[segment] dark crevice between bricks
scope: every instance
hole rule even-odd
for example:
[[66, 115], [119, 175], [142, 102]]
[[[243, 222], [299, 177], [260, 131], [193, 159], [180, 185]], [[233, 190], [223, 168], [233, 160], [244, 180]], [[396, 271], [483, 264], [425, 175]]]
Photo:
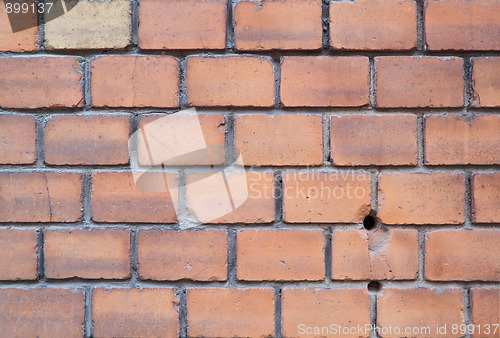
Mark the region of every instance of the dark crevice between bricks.
[[380, 222], [376, 216], [376, 212], [373, 210], [371, 210], [369, 214], [364, 217], [363, 222], [363, 226], [365, 230], [370, 231], [374, 231], [380, 226]]
[[282, 61], [281, 56], [275, 56], [272, 58], [272, 62], [274, 74], [275, 99], [274, 109], [279, 109], [282, 107], [281, 98], [281, 59]]
[[83, 86], [83, 97], [85, 110], [89, 110], [92, 108], [91, 91], [91, 58], [87, 57], [81, 63], [82, 70]]
[[377, 327], [377, 294], [372, 292], [369, 292], [370, 302], [370, 323], [372, 328], [370, 337], [377, 337], [377, 332], [373, 329]]
[[425, 159], [424, 146], [425, 142], [424, 127], [424, 118], [423, 114], [419, 114], [417, 117], [417, 166], [422, 168], [425, 164]]
[[464, 82], [464, 106], [467, 108], [474, 105], [476, 96], [473, 92], [472, 79], [472, 69], [471, 62], [470, 58], [464, 58], [464, 78], [463, 76]]
[[426, 233], [425, 229], [418, 229], [418, 269], [417, 280], [420, 281], [424, 281], [425, 267], [425, 239]]
[[325, 231], [325, 242], [324, 246], [325, 262], [325, 280], [328, 284], [331, 283], [332, 279], [332, 248], [333, 232], [331, 228], [327, 228]]
[[139, 8], [140, 2], [137, 0], [132, 0], [131, 3], [131, 43], [132, 47], [138, 49], [139, 47], [138, 28], [139, 30]]
[[40, 228], [37, 232], [38, 232], [37, 243], [37, 280], [41, 282], [45, 282], [46, 281], [45, 274], [45, 270], [44, 249], [44, 228]]
[[370, 183], [371, 195], [370, 212], [372, 212], [376, 214], [378, 209], [378, 181], [379, 171], [377, 170], [373, 170], [370, 175]]
[[425, 40], [425, 33], [424, 12], [425, 0], [416, 0], [417, 10], [416, 20], [417, 24], [417, 51], [424, 52], [428, 50], [428, 47]]
[[473, 218], [472, 213], [472, 189], [471, 185], [472, 175], [471, 171], [468, 170], [464, 172], [465, 178], [465, 192], [464, 197], [465, 209], [465, 228], [471, 228], [472, 226], [472, 222]]
[[275, 316], [274, 320], [275, 326], [275, 337], [277, 338], [281, 338], [282, 336], [282, 287], [278, 286], [274, 286], [275, 292]]
[[227, 0], [226, 15], [226, 50], [230, 52], [233, 52], [235, 48], [234, 28], [233, 23], [233, 11], [234, 9], [232, 0]]
[[322, 115], [322, 119], [323, 145], [323, 166], [328, 166], [332, 165], [333, 160], [331, 161], [331, 157], [330, 136], [330, 121], [331, 119], [329, 115]]
[[235, 148], [234, 144], [235, 138], [235, 118], [233, 113], [228, 113], [230, 114], [224, 115], [225, 127], [225, 159], [226, 165], [232, 164], [236, 161], [235, 154]]
[[180, 303], [179, 306], [179, 311], [180, 329], [179, 336], [183, 338], [187, 337], [188, 333], [187, 312], [188, 314], [187, 303], [187, 291], [185, 286], [184, 286], [180, 289], [179, 294]]
[[92, 180], [91, 175], [91, 171], [87, 171], [82, 173], [81, 180], [82, 178], [82, 204], [83, 210], [82, 221], [84, 225], [91, 225], [92, 221], [91, 209], [92, 207], [91, 202]]
[[373, 57], [369, 57], [369, 107], [375, 107], [377, 106], [376, 99], [376, 73], [375, 62]]
[[[38, 23], [38, 35], [37, 39], [38, 43], [38, 51], [45, 51], [45, 43], [44, 45], [45, 35], [44, 26], [45, 24], [44, 13], [39, 13], [38, 11], [38, 17], [37, 15]], [[36, 0], [36, 3], [45, 3], [45, 0]]]
[[329, 12], [330, 0], [323, 0], [322, 3], [322, 44], [323, 52], [327, 53], [330, 49], [330, 17]]
[[[275, 171], [274, 174], [274, 186], [275, 184], [274, 190], [275, 212], [275, 222], [280, 223], [283, 219], [283, 181], [282, 172], [280, 171]], [[280, 227], [277, 224], [276, 227]]]
[[92, 309], [92, 296], [93, 288], [90, 286], [86, 286], [84, 290], [85, 303], [84, 306], [84, 323], [85, 337], [93, 337], [93, 330]]
[[[47, 116], [45, 115], [37, 115], [36, 117], [35, 115], [36, 127], [37, 134], [36, 137], [36, 158], [35, 167], [43, 167], [44, 165], [44, 152], [45, 154], [44, 148], [45, 150], [44, 143], [44, 132], [47, 121]], [[27, 166], [22, 166], [23, 169]]]
[[181, 109], [186, 108], [190, 105], [189, 104], [187, 94], [186, 80], [187, 72], [187, 60], [185, 57], [178, 60], [180, 61], [179, 82], [179, 105]]
[[137, 282], [139, 279], [138, 268], [139, 270], [138, 255], [138, 231], [140, 230], [134, 229], [133, 229], [130, 234], [130, 253], [131, 283], [131, 287], [137, 288]]
[[[466, 287], [463, 291], [464, 305], [464, 322], [467, 326], [468, 328], [468, 325], [472, 324], [471, 302], [470, 288]], [[468, 334], [464, 337], [471, 337], [470, 333], [466, 333]]]
[[229, 286], [234, 286], [237, 281], [237, 241], [236, 236], [237, 238], [237, 233], [235, 229], [228, 229], [228, 240], [227, 255], [228, 263], [227, 267], [228, 279]]

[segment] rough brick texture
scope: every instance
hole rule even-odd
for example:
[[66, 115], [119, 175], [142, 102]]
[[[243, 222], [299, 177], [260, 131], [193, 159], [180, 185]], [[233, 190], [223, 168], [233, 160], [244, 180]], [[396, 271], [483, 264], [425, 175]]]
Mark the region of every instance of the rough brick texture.
[[473, 220], [478, 223], [491, 223], [500, 221], [500, 215], [498, 211], [500, 208], [500, 197], [498, 193], [500, 190], [500, 173], [494, 173], [492, 174], [477, 174], [473, 176], [472, 183], [473, 207]]
[[284, 106], [291, 107], [319, 107], [342, 106], [362, 106], [368, 104], [369, 86], [369, 68], [368, 57], [322, 57], [284, 57], [281, 61], [281, 100]]
[[321, 14], [322, 8], [320, 0], [288, 0], [286, 1], [267, 1], [261, 2], [243, 1], [236, 4], [233, 17], [234, 23], [235, 44], [237, 49], [244, 50], [286, 50], [293, 49], [297, 50], [318, 49], [322, 48], [322, 29]]
[[37, 239], [38, 237], [36, 232], [32, 230], [0, 229], [0, 280], [34, 280], [37, 276], [37, 250], [38, 246]]
[[500, 57], [476, 57], [472, 59], [473, 66], [472, 75], [472, 86], [474, 98], [473, 105], [483, 107], [500, 107], [500, 94], [498, 90], [500, 86]]
[[5, 164], [30, 164], [35, 162], [36, 158], [36, 139], [37, 135], [36, 128], [36, 121], [32, 116], [22, 115], [2, 115], [0, 118], [0, 163]]

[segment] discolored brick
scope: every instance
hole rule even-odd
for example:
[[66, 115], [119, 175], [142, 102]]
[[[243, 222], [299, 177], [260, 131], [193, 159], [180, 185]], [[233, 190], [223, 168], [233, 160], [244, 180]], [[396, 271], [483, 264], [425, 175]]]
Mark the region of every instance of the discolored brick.
[[[236, 337], [265, 337], [274, 335], [274, 289], [219, 289], [213, 288], [211, 289], [191, 289], [187, 291], [187, 306], [188, 312], [187, 317], [188, 337]], [[215, 313], [219, 315], [214, 316]]]
[[0, 280], [34, 280], [37, 276], [37, 232], [33, 230], [0, 229]]
[[464, 102], [463, 97], [464, 75], [462, 58], [454, 57], [386, 56], [375, 58], [376, 96], [376, 105], [381, 108], [412, 107], [456, 107], [463, 106]]
[[238, 106], [261, 107], [270, 107], [274, 105], [274, 70], [269, 57], [245, 56], [231, 56], [211, 57], [193, 56], [187, 58], [187, 70], [186, 81], [188, 104], [194, 106]]
[[47, 278], [62, 279], [75, 277], [89, 279], [125, 279], [130, 277], [130, 231], [124, 230], [105, 229], [107, 230], [69, 230], [65, 231], [55, 230], [47, 230], [44, 234], [44, 250], [45, 274]]
[[139, 7], [139, 46], [143, 49], [224, 49], [226, 36], [226, 1], [222, 0], [205, 1], [201, 0], [142, 0]]
[[33, 164], [36, 160], [36, 139], [37, 135], [35, 119], [31, 116], [25, 115], [0, 115], [0, 163], [7, 164]]
[[388, 224], [456, 224], [464, 222], [465, 204], [464, 200], [465, 188], [465, 180], [463, 174], [445, 173], [394, 173], [380, 174], [378, 191], [379, 213], [382, 222]]
[[44, 133], [45, 161], [50, 164], [63, 165], [100, 165], [125, 164], [129, 162], [128, 143], [130, 128], [130, 120], [128, 116], [113, 115], [83, 116], [58, 116], [54, 117], [47, 122]]
[[177, 201], [177, 177], [175, 174], [153, 173], [135, 173], [136, 176], [129, 172], [98, 172], [92, 174], [92, 220], [99, 222], [110, 222], [114, 223], [123, 222], [164, 223], [175, 223], [177, 219], [176, 213]]
[[369, 104], [369, 61], [367, 57], [329, 57], [325, 56], [311, 57], [290, 57], [282, 57], [281, 66], [281, 101], [284, 106], [291, 107], [327, 107], [340, 106], [355, 107]]
[[172, 56], [101, 56], [91, 61], [91, 87], [92, 105], [96, 107], [177, 107], [179, 103], [179, 61]]
[[82, 204], [81, 200], [82, 188], [81, 176], [75, 173], [37, 172], [17, 172], [15, 173], [0, 173], [0, 200], [4, 201], [0, 206], [0, 222], [73, 222], [81, 220], [82, 214]]
[[142, 279], [163, 280], [174, 280], [189, 279], [199, 281], [221, 281], [227, 279], [227, 231], [200, 231], [148, 230], [139, 232], [138, 243], [138, 254], [139, 274]]
[[261, 2], [245, 1], [236, 3], [233, 16], [235, 41], [236, 49], [243, 50], [288, 50], [292, 49], [301, 50], [321, 49], [322, 45], [322, 21], [321, 16], [322, 8], [320, 0], [288, 0], [286, 1], [265, 1]]
[[283, 205], [284, 221], [290, 223], [355, 223], [360, 221], [370, 212], [370, 176], [366, 174], [350, 172], [337, 172], [333, 173], [311, 172], [307, 173], [295, 172], [288, 172], [283, 175]]
[[175, 297], [172, 289], [96, 289], [93, 294], [92, 301], [92, 310], [93, 334], [97, 337], [124, 337], [132, 336], [165, 337], [178, 337], [180, 331], [179, 316], [178, 312], [179, 304], [179, 300]]
[[324, 235], [322, 230], [247, 230], [237, 233], [237, 246], [238, 250], [237, 257], [237, 279], [242, 280], [324, 280], [325, 271], [323, 250], [324, 246]]
[[331, 157], [334, 165], [342, 166], [363, 165], [417, 165], [417, 117], [413, 115], [379, 115], [375, 116], [369, 115], [354, 115], [335, 115], [330, 118], [330, 133]]
[[[13, 32], [9, 16], [6, 9], [5, 3], [0, 5], [0, 36], [2, 37], [0, 40], [0, 52], [30, 52], [38, 50], [38, 40], [39, 36], [38, 27], [38, 21], [37, 14], [30, 11], [23, 13], [18, 17], [11, 13], [12, 17], [12, 20], [19, 20], [22, 22], [13, 22], [29, 28], [19, 31]], [[23, 2], [19, 1], [7, 1], [12, 4], [18, 3], [22, 5]]]
[[330, 1], [330, 45], [335, 49], [358, 50], [408, 50], [416, 47], [417, 39], [417, 23], [416, 19], [417, 11], [415, 2], [406, 0], [358, 0], [354, 1]]
[[472, 281], [500, 281], [500, 263], [498, 259], [500, 255], [500, 248], [498, 245], [500, 238], [500, 231], [496, 230], [445, 230], [431, 232], [426, 235], [425, 254], [425, 277], [429, 280], [449, 280]]
[[274, 166], [297, 165], [321, 165], [323, 161], [322, 149], [323, 145], [322, 136], [322, 121], [321, 116], [313, 115], [253, 115], [240, 115], [235, 118], [235, 147], [241, 153], [245, 166]]
[[42, 56], [40, 57], [20, 57], [0, 58], [0, 72], [2, 76], [0, 83], [0, 106], [4, 108], [20, 108], [24, 109], [41, 108], [83, 107], [83, 98], [82, 71], [79, 63], [80, 59], [76, 57], [56, 56], [54, 57]]
[[472, 91], [473, 99], [472, 106], [487, 107], [500, 107], [500, 94], [498, 90], [500, 86], [500, 57], [475, 57], [470, 59], [473, 65], [472, 72]]

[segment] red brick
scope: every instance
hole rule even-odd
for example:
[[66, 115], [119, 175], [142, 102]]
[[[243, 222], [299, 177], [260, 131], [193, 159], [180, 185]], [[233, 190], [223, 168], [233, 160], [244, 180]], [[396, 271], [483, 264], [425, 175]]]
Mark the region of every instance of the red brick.
[[225, 125], [224, 116], [219, 114], [201, 114], [192, 115], [176, 114], [148, 115], [139, 117], [139, 126], [141, 134], [138, 138], [138, 158], [140, 164], [149, 166], [154, 165], [220, 165], [225, 163]]
[[498, 150], [498, 144], [500, 144], [500, 116], [494, 115], [474, 115], [468, 116], [446, 115], [430, 116], [425, 119], [425, 163], [433, 165], [476, 164], [500, 164], [500, 153]]
[[37, 276], [37, 232], [32, 230], [2, 229], [0, 231], [0, 280], [34, 280]]
[[122, 164], [128, 163], [129, 159], [128, 146], [128, 140], [130, 132], [130, 120], [128, 116], [111, 115], [85, 116], [68, 115], [64, 116], [57, 116], [49, 120], [46, 125], [44, 134], [45, 156], [45, 161], [50, 164], [63, 165], [99, 165]]
[[321, 165], [323, 161], [322, 149], [323, 145], [322, 136], [322, 121], [321, 116], [317, 115], [240, 115], [235, 118], [235, 148], [241, 152], [244, 164], [248, 166], [274, 166], [297, 165]]
[[18, 172], [16, 173], [0, 173], [0, 200], [4, 201], [0, 206], [0, 222], [73, 222], [81, 220], [82, 212], [82, 207], [81, 198], [82, 188], [81, 175], [72, 173], [38, 172]]
[[35, 162], [36, 158], [36, 136], [37, 136], [35, 119], [31, 116], [25, 115], [0, 115], [0, 163], [7, 164], [31, 164]]
[[237, 106], [270, 107], [274, 105], [274, 72], [271, 59], [267, 57], [246, 56], [196, 57], [187, 57], [187, 71], [186, 82], [188, 101], [189, 105], [196, 106]]
[[186, 189], [187, 207], [193, 217], [203, 223], [269, 223], [275, 220], [274, 175], [268, 172], [248, 172], [244, 173], [238, 172], [233, 173], [229, 172], [225, 173], [191, 173], [186, 176]]
[[499, 334], [499, 330], [498, 323], [500, 323], [500, 289], [470, 289], [471, 303], [471, 321], [474, 326], [474, 333], [471, 337], [492, 337]]
[[6, 10], [6, 3], [14, 4], [18, 3], [22, 4], [24, 2], [18, 1], [9, 1], [0, 5], [0, 35], [2, 38], [0, 41], [0, 52], [27, 52], [36, 51], [38, 47], [38, 21], [36, 12], [30, 11], [20, 14], [11, 14], [14, 23], [22, 24], [23, 27], [30, 27], [21, 31], [13, 32], [7, 11]]
[[84, 334], [84, 294], [80, 291], [76, 291], [60, 289], [33, 289], [29, 290], [15, 289], [0, 289], [0, 298], [0, 331], [4, 337], [38, 337], [42, 338], [57, 337], [82, 337]]
[[226, 1], [222, 0], [205, 1], [201, 0], [145, 0], [140, 2], [139, 11], [139, 44], [142, 49], [224, 49], [226, 35]]
[[424, 8], [426, 43], [429, 50], [500, 50], [500, 22], [498, 18], [500, 15], [500, 3], [495, 0], [478, 0], [470, 1], [442, 0], [440, 1], [426, 1]]
[[333, 232], [332, 249], [332, 278], [343, 280], [381, 280], [416, 279], [418, 270], [418, 235], [416, 230], [389, 230], [385, 228], [379, 228], [375, 231], [357, 230], [337, 230]]
[[413, 115], [379, 115], [378, 116], [366, 115], [339, 115], [331, 117], [330, 133], [332, 162], [338, 166], [367, 165], [417, 165], [417, 117]]
[[[367, 290], [347, 289], [340, 290], [300, 289], [284, 289], [282, 292], [282, 332], [285, 337], [370, 337], [370, 328], [366, 329], [366, 325], [370, 325], [370, 298]], [[349, 334], [348, 330], [352, 327], [356, 328], [355, 334]], [[361, 332], [357, 331], [358, 326], [362, 328]]]
[[234, 11], [234, 31], [236, 48], [242, 50], [287, 50], [294, 49], [299, 50], [322, 49], [322, 21], [321, 17], [322, 5], [320, 0], [288, 0], [286, 1], [265, 1], [261, 2], [243, 1], [236, 4]]
[[91, 66], [92, 70], [91, 87], [92, 105], [97, 107], [177, 107], [179, 103], [179, 61], [172, 56], [100, 56], [92, 61]]
[[465, 180], [463, 174], [443, 173], [385, 173], [380, 175], [378, 192], [379, 208], [379, 215], [383, 223], [388, 224], [458, 224], [464, 222], [465, 204], [464, 200], [465, 188]]
[[496, 230], [448, 230], [430, 232], [426, 236], [425, 251], [425, 277], [429, 280], [449, 280], [472, 281], [500, 281], [500, 263], [498, 259], [500, 256], [500, 247], [498, 244], [500, 240], [500, 231]]
[[281, 64], [281, 100], [284, 106], [291, 107], [318, 107], [341, 106], [355, 107], [369, 104], [369, 61], [367, 57], [335, 57], [319, 56], [317, 57], [283, 57]]
[[47, 278], [55, 278], [59, 279], [76, 277], [88, 279], [127, 279], [130, 275], [130, 234], [128, 230], [108, 230], [66, 230], [68, 231], [51, 230], [45, 231], [44, 236], [45, 243], [44, 248], [45, 274]]
[[473, 211], [473, 221], [479, 223], [500, 223], [500, 215], [498, 211], [500, 208], [500, 173], [493, 173], [491, 174], [474, 174], [472, 181]]
[[237, 245], [238, 249], [237, 258], [237, 279], [242, 280], [251, 280], [255, 281], [262, 280], [323, 280], [325, 275], [324, 256], [323, 252], [324, 244], [324, 233], [320, 230], [248, 230], [237, 233]]
[[387, 56], [375, 58], [376, 88], [376, 98], [377, 106], [382, 108], [403, 107], [456, 107], [463, 106], [463, 75], [463, 60], [456, 57], [436, 57]]
[[473, 99], [472, 106], [489, 107], [500, 107], [500, 94], [498, 90], [500, 86], [500, 57], [476, 57], [471, 59], [473, 67], [472, 72], [472, 79]]
[[340, 172], [332, 173], [309, 172], [311, 173], [290, 172], [283, 175], [283, 210], [285, 222], [294, 223], [358, 223], [370, 212], [370, 178], [368, 174]]
[[101, 172], [97, 173], [93, 173], [92, 178], [93, 187], [92, 192], [92, 220], [99, 222], [133, 222], [156, 223], [175, 223], [177, 219], [176, 213], [177, 195], [170, 195], [177, 191], [177, 176], [173, 174], [153, 173], [145, 173], [135, 182], [132, 173], [126, 172]]
[[172, 289], [98, 289], [94, 291], [92, 299], [92, 310], [93, 332], [94, 336], [99, 337], [128, 337], [132, 336], [163, 337], [178, 337], [180, 329], [178, 309], [179, 305], [179, 300], [175, 297]]
[[187, 317], [188, 333], [188, 337], [232, 337], [236, 336], [241, 337], [265, 337], [274, 335], [274, 291], [270, 289], [192, 289], [187, 291], [187, 305], [188, 313]]
[[79, 63], [80, 59], [76, 57], [43, 57], [22, 57], [0, 58], [0, 72], [2, 75], [2, 80], [0, 83], [0, 106], [4, 108], [16, 108], [27, 109], [48, 107], [46, 108], [83, 107], [83, 88], [82, 71]]
[[227, 231], [199, 231], [149, 230], [139, 232], [138, 245], [139, 274], [142, 279], [165, 280], [176, 280], [187, 279], [199, 281], [217, 281], [226, 280], [227, 276]]
[[[451, 337], [458, 337], [462, 335], [452, 333], [452, 325], [459, 326], [464, 323], [464, 303], [462, 290], [458, 289], [441, 289], [437, 290], [419, 289], [384, 289], [377, 302], [378, 313], [377, 318], [377, 325], [387, 330], [383, 337], [399, 337], [403, 336], [422, 337], [436, 337], [442, 335], [437, 332], [437, 326], [442, 327], [446, 325], [446, 333], [442, 336]], [[389, 326], [392, 326], [392, 331], [389, 331]], [[415, 329], [419, 332], [411, 331]], [[428, 331], [424, 330], [428, 327]]]
[[357, 0], [352, 2], [343, 1], [339, 2], [335, 1], [330, 2], [330, 42], [332, 47], [338, 49], [363, 50], [408, 50], [416, 47], [417, 37], [416, 2], [407, 0], [378, 0], [374, 1], [362, 0]]

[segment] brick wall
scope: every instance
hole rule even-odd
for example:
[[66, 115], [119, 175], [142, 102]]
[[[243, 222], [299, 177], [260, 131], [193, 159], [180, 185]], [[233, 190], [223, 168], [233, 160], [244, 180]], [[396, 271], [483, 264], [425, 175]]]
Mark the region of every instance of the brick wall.
[[[294, 337], [298, 336], [377, 337], [499, 337], [500, 294], [500, 1], [491, 0], [365, 0], [343, 1], [119, 0], [83, 1], [55, 20], [46, 13], [29, 15], [33, 27], [13, 34], [4, 1], [0, 8], [0, 336], [47, 337], [204, 336]], [[180, 169], [170, 169], [139, 152], [139, 167], [149, 162], [153, 167], [145, 177], [151, 189], [142, 189], [134, 178], [128, 138], [151, 123], [187, 107], [196, 107], [206, 143], [223, 150], [216, 158], [177, 159]], [[236, 160], [240, 153], [247, 168], [234, 179], [245, 178], [252, 195], [232, 211], [198, 226], [192, 216], [209, 214], [227, 195], [195, 183]], [[172, 126], [179, 135], [190, 135], [189, 121], [181, 117]], [[168, 181], [169, 191], [154, 190]], [[242, 191], [232, 191], [232, 198], [239, 199]]]

